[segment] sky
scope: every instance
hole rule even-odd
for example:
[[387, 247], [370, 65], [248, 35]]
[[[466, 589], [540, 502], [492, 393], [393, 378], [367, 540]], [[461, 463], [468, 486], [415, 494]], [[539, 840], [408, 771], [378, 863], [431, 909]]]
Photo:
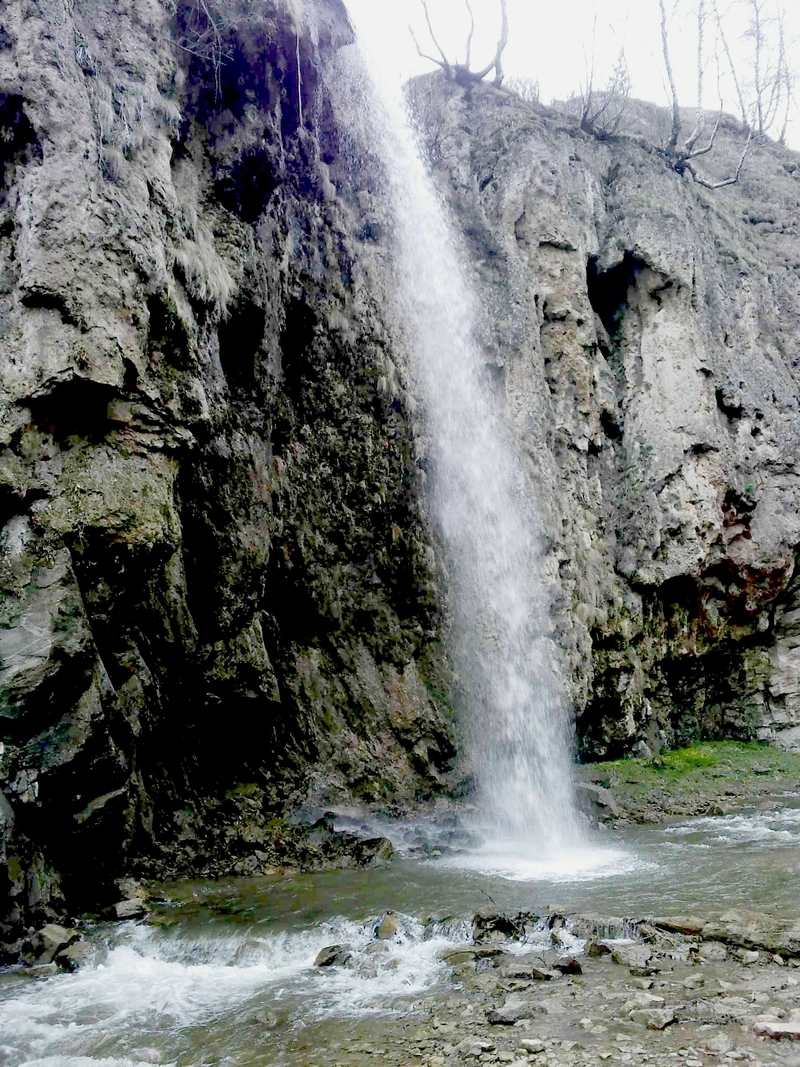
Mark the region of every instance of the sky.
[[[539, 82], [542, 102], [565, 98], [580, 89], [594, 50], [595, 86], [604, 87], [613, 62], [624, 47], [635, 96], [666, 105], [669, 100], [661, 50], [659, 0], [548, 0], [508, 0], [510, 39], [504, 61], [508, 77], [525, 77]], [[667, 0], [671, 54], [681, 106], [694, 107], [697, 99], [696, 18], [692, 15], [694, 0]], [[400, 64], [408, 75], [431, 69], [431, 64], [418, 57], [407, 26], [412, 24], [425, 51], [431, 47], [419, 0], [370, 0], [370, 4], [385, 5], [386, 21], [392, 23]], [[447, 54], [463, 57], [468, 25], [465, 0], [427, 0], [435, 27]], [[473, 48], [473, 68], [487, 64], [492, 57], [500, 29], [500, 0], [472, 0], [477, 22]], [[750, 69], [742, 36], [746, 26], [745, 3], [752, 0], [718, 0], [726, 21], [728, 41], [742, 72]], [[790, 52], [793, 65], [800, 68], [800, 7], [795, 0], [785, 0], [792, 44]], [[704, 105], [710, 109], [718, 108], [719, 96], [712, 41], [708, 40]], [[726, 110], [737, 114], [736, 97], [729, 75], [722, 82]], [[789, 137], [790, 146], [800, 151], [800, 111], [795, 107]], [[761, 0], [769, 6], [781, 0]]]

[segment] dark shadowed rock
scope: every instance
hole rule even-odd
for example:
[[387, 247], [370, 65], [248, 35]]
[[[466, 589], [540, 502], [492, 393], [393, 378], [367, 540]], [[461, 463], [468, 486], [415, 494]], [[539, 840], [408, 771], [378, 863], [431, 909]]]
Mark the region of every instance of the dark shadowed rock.
[[344, 966], [353, 958], [353, 950], [351, 944], [345, 943], [344, 944], [328, 946], [320, 951], [315, 959], [314, 964], [315, 967], [324, 968], [335, 966]]

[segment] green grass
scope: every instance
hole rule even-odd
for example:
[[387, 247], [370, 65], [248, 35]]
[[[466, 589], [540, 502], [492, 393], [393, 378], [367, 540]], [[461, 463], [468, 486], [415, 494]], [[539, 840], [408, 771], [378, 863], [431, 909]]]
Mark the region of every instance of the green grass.
[[626, 808], [651, 805], [677, 810], [684, 805], [713, 799], [715, 794], [721, 797], [725, 794], [743, 796], [749, 792], [762, 793], [776, 782], [794, 786], [800, 781], [800, 755], [779, 750], [763, 743], [724, 741], [697, 743], [685, 748], [665, 752], [653, 758], [631, 758], [589, 765], [583, 768], [581, 775], [610, 788], [616, 799]]

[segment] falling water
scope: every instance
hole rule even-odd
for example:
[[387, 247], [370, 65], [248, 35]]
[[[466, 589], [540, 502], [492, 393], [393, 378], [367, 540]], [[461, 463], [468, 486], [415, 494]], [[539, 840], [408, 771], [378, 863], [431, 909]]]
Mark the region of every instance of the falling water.
[[392, 253], [399, 321], [404, 322], [412, 377], [430, 445], [432, 512], [445, 546], [454, 610], [454, 657], [469, 706], [467, 719], [486, 816], [501, 835], [542, 852], [566, 847], [578, 838], [571, 791], [569, 717], [551, 657], [549, 599], [542, 573], [541, 536], [535, 501], [476, 338], [479, 312], [466, 267], [466, 252], [426, 166], [406, 105], [400, 74], [394, 66], [396, 33], [408, 31], [392, 24], [392, 5], [368, 0], [346, 0], [357, 33], [360, 56], [350, 55], [339, 75], [350, 94], [348, 115], [353, 134], [381, 159], [394, 221]]

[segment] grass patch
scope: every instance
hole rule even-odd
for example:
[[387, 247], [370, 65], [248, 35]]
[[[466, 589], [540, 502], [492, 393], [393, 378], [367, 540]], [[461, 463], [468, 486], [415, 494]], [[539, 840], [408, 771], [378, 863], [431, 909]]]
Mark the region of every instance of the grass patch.
[[698, 743], [685, 748], [665, 752], [653, 758], [630, 758], [587, 765], [580, 769], [580, 777], [608, 787], [623, 808], [631, 810], [644, 807], [662, 808], [665, 812], [688, 810], [718, 797], [760, 794], [782, 788], [796, 788], [800, 780], [800, 756], [757, 742], [722, 741]]

